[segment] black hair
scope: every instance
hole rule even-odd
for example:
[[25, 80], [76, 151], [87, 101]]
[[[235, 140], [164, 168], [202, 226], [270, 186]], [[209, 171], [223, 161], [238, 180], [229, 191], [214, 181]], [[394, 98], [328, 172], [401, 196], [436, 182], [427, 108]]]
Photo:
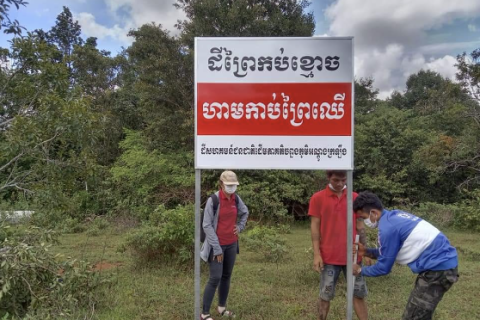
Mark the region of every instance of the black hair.
[[335, 175], [342, 178], [346, 177], [347, 173], [346, 171], [342, 170], [328, 170], [327, 169], [326, 174], [329, 179], [332, 175]]
[[354, 212], [361, 211], [368, 212], [373, 209], [376, 209], [381, 211], [383, 210], [383, 206], [381, 201], [378, 197], [378, 196], [373, 193], [367, 191], [365, 192], [361, 192], [357, 197], [353, 203], [353, 208]]

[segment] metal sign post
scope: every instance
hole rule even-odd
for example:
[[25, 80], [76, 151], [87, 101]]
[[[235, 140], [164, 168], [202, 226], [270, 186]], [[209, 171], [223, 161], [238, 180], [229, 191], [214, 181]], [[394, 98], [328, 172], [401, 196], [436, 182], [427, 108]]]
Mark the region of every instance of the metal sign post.
[[352, 320], [353, 298], [354, 283], [352, 279], [353, 269], [353, 263], [352, 259], [353, 251], [353, 211], [352, 213], [353, 201], [352, 193], [353, 185], [353, 171], [349, 170], [347, 173], [347, 274], [346, 278], [347, 286], [347, 320]]
[[195, 171], [195, 253], [194, 257], [195, 261], [194, 269], [195, 277], [194, 283], [195, 299], [195, 312], [194, 310], [195, 317], [194, 319], [198, 320], [200, 317], [200, 237], [201, 217], [200, 213], [201, 193], [201, 170], [197, 169]]

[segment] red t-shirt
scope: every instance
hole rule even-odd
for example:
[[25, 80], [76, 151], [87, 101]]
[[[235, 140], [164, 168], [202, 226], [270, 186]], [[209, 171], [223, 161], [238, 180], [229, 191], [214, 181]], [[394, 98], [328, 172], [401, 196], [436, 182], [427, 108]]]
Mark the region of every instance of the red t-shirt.
[[[345, 189], [340, 199], [328, 186], [324, 189], [314, 194], [310, 200], [308, 215], [320, 218], [320, 234], [321, 238], [320, 245], [320, 250], [322, 259], [325, 264], [338, 265], [346, 265], [347, 245], [347, 237], [346, 233], [347, 223], [347, 194]], [[353, 238], [355, 241], [356, 231], [356, 221], [357, 215], [353, 212]], [[357, 193], [353, 192], [353, 201], [357, 197]]]
[[237, 216], [237, 209], [235, 199], [235, 195], [231, 195], [229, 200], [225, 195], [221, 189], [219, 195], [219, 204], [220, 208], [219, 213], [219, 218], [217, 228], [217, 236], [219, 240], [220, 245], [229, 245], [237, 242], [238, 238], [234, 233], [234, 228], [236, 224]]

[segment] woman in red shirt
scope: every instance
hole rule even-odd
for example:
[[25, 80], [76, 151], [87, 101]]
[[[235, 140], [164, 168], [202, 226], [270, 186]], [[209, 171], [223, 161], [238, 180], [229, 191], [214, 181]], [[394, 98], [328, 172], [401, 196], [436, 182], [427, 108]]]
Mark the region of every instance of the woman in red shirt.
[[234, 312], [225, 309], [230, 286], [230, 281], [238, 250], [238, 234], [244, 230], [248, 216], [248, 209], [239, 196], [235, 194], [236, 188], [239, 184], [236, 174], [231, 171], [224, 171], [220, 177], [220, 189], [216, 194], [218, 206], [214, 211], [214, 201], [211, 196], [207, 201], [204, 212], [203, 228], [205, 232], [206, 238], [201, 251], [201, 258], [209, 263], [210, 271], [210, 276], [205, 288], [203, 299], [203, 304], [201, 318], [203, 320], [212, 320], [210, 313], [211, 304], [218, 286], [218, 304], [217, 311], [221, 316], [234, 317]]

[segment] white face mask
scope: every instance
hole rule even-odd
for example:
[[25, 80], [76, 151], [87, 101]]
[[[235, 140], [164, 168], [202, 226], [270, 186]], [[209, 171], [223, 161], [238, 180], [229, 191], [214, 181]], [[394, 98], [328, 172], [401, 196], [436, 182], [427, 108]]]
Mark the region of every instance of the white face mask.
[[373, 228], [377, 228], [378, 226], [378, 219], [374, 224], [370, 219], [370, 217], [372, 213], [371, 211], [368, 219], [364, 219], [364, 222], [368, 227]]
[[[336, 191], [336, 190], [330, 182], [329, 185], [328, 185], [331, 190]], [[345, 184], [342, 189], [343, 192], [344, 188], [345, 190], [347, 186]]]
[[225, 191], [229, 194], [231, 194], [235, 193], [236, 189], [237, 189], [237, 185], [225, 185]]

